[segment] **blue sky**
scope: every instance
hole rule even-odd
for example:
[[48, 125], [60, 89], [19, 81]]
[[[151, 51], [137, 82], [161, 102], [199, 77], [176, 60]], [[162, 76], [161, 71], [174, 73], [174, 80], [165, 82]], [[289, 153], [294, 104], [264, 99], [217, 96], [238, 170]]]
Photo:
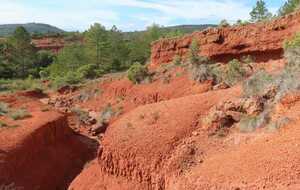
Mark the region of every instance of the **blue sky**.
[[[98, 22], [109, 28], [114, 25], [124, 31], [141, 30], [154, 23], [166, 26], [170, 25], [189, 24], [196, 24], [219, 23], [220, 20], [225, 19], [233, 22], [239, 19], [248, 19], [249, 12], [256, 2], [255, 0], [1, 0], [0, 15], [0, 24], [17, 23], [38, 22], [50, 24], [54, 25], [66, 30], [71, 31], [77, 30], [82, 31], [86, 30], [92, 23]], [[281, 5], [286, 1], [284, 0], [266, 0], [268, 7], [271, 12], [276, 12]]]

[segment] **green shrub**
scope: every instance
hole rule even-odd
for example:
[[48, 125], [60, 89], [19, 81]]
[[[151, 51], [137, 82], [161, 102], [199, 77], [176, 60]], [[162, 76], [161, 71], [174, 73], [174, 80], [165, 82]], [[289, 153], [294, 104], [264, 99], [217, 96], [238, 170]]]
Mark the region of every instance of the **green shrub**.
[[257, 116], [247, 116], [243, 117], [239, 123], [239, 128], [241, 132], [252, 132], [256, 130], [258, 128], [262, 126], [267, 123], [268, 115], [265, 113], [263, 113]]
[[270, 119], [270, 110], [272, 109], [265, 109], [260, 115], [254, 116], [245, 116], [240, 120], [239, 124], [239, 128], [241, 132], [252, 132], [258, 128], [259, 128], [269, 123]]
[[284, 70], [278, 78], [279, 90], [277, 98], [278, 99], [286, 94], [287, 92], [295, 90], [299, 90], [300, 86], [300, 79], [299, 81], [300, 75], [300, 43], [298, 48], [298, 46], [292, 47], [294, 48], [289, 48], [285, 50], [285, 56], [287, 60], [288, 63], [286, 65]]
[[[285, 68], [281, 74], [277, 75], [270, 75], [264, 71], [260, 71], [251, 76], [248, 80], [244, 82], [243, 88], [244, 90], [244, 94], [249, 97], [252, 96], [263, 96], [269, 90], [275, 88], [274, 94], [275, 98], [270, 101], [266, 102], [265, 106], [265, 110], [259, 115], [255, 117], [249, 117], [243, 118], [240, 122], [240, 130], [244, 132], [252, 131], [259, 127], [269, 123], [270, 119], [270, 114], [276, 105], [284, 95], [292, 91], [300, 89], [300, 84], [299, 80], [300, 76], [300, 34], [297, 34], [294, 38], [285, 42], [284, 46], [285, 52], [285, 56], [287, 60], [288, 64], [286, 64]], [[268, 129], [273, 130], [279, 128], [285, 125], [289, 122], [289, 118], [283, 118], [269, 124]]]
[[251, 23], [245, 20], [245, 21], [239, 19], [238, 21], [237, 19], [236, 25], [239, 26], [244, 26], [249, 24]]
[[45, 79], [49, 77], [49, 72], [46, 70], [41, 70], [39, 73], [39, 75], [41, 79]]
[[260, 71], [256, 73], [243, 83], [243, 92], [245, 96], [249, 97], [257, 95], [259, 96], [263, 96], [269, 88], [276, 84], [275, 78], [271, 75], [267, 73], [263, 70]]
[[203, 82], [207, 80], [213, 80], [214, 83], [217, 84], [223, 81], [224, 81], [224, 77], [225, 73], [221, 66], [217, 64], [212, 64], [213, 62], [209, 60], [210, 59], [204, 57], [200, 57], [200, 60], [199, 58], [201, 64], [194, 64], [190, 65], [190, 73], [191, 79], [199, 82]]
[[192, 66], [191, 73], [192, 80], [199, 82], [200, 82], [200, 83], [205, 81], [209, 79], [211, 75], [210, 74], [210, 69], [208, 65], [206, 64], [195, 64]]
[[288, 63], [285, 68], [286, 71], [289, 72], [293, 73], [298, 72], [300, 71], [300, 45], [299, 47], [291, 48], [286, 49], [285, 52], [285, 56], [288, 61]]
[[22, 80], [17, 79], [15, 80], [7, 80], [3, 81], [2, 79], [3, 85], [3, 89], [2, 86], [0, 90], [5, 91], [11, 91], [11, 92], [27, 90], [35, 90], [40, 89], [42, 90], [44, 88], [40, 80], [31, 78], [31, 77], [26, 78], [28, 79]]
[[139, 63], [135, 63], [129, 68], [128, 73], [128, 79], [136, 84], [138, 84], [145, 80], [145, 79], [149, 77], [149, 75], [147, 67], [142, 65]]
[[173, 64], [177, 66], [181, 65], [182, 64], [182, 60], [180, 56], [179, 55], [175, 55], [177, 56], [174, 56], [173, 60]]
[[10, 117], [14, 120], [21, 120], [26, 118], [31, 117], [31, 115], [26, 109], [22, 108], [20, 109], [14, 110], [11, 112], [10, 113]]
[[189, 50], [188, 59], [190, 64], [198, 64], [199, 60], [199, 45], [197, 40], [193, 39], [193, 40], [189, 48]]
[[39, 79], [34, 79], [30, 74], [29, 77], [23, 80], [15, 79], [17, 80], [12, 80], [8, 81], [8, 88], [9, 90], [14, 92], [15, 91], [32, 90], [42, 90], [44, 89], [43, 85]]
[[66, 83], [72, 85], [80, 83], [83, 79], [82, 78], [81, 73], [75, 72], [68, 72], [66, 76], [64, 78]]
[[1, 121], [0, 122], [0, 128], [8, 127], [7, 126], [7, 124], [5, 122]]
[[98, 77], [97, 68], [98, 67], [94, 64], [89, 64], [82, 66], [76, 71], [81, 74], [82, 78], [89, 79], [93, 79], [97, 77]]
[[0, 103], [0, 116], [6, 115], [9, 111], [9, 107], [8, 104], [1, 102]]
[[227, 20], [224, 19], [220, 21], [219, 27], [230, 27], [230, 25]]
[[26, 78], [28, 79], [22, 80], [12, 80], [12, 83], [10, 85], [10, 89], [14, 91], [25, 90], [32, 90], [43, 89], [43, 86], [40, 80], [36, 79], [32, 79], [31, 77]]
[[239, 124], [239, 128], [241, 132], [253, 132], [257, 127], [259, 122], [257, 121], [259, 121], [258, 117], [246, 117], [242, 119]]
[[65, 76], [58, 76], [52, 79], [52, 88], [53, 86], [56, 90], [57, 89], [64, 86], [70, 85], [74, 85], [78, 84], [83, 81], [82, 75], [80, 73], [76, 72], [73, 72], [72, 71], [68, 72]]
[[234, 59], [228, 63], [228, 67], [225, 78], [225, 82], [230, 85], [232, 86], [236, 84], [236, 83], [240, 81], [245, 77], [246, 73], [246, 72], [243, 67], [241, 62], [239, 60], [235, 59]]
[[298, 34], [295, 34], [293, 38], [289, 40], [286, 40], [284, 43], [284, 48], [285, 50], [290, 49], [296, 48], [300, 46], [300, 33], [296, 33]]

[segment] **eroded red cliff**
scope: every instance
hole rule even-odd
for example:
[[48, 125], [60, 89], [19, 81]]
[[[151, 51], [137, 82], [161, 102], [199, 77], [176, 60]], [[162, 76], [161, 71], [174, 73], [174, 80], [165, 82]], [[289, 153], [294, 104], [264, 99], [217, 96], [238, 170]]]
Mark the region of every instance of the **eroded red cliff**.
[[258, 60], [264, 60], [280, 58], [283, 52], [283, 48], [282, 48], [284, 40], [294, 35], [300, 28], [300, 12], [269, 22], [265, 23], [251, 24], [244, 26], [240, 26], [224, 28], [213, 28], [187, 35], [182, 38], [166, 39], [154, 42], [152, 45], [152, 53], [151, 60], [152, 66], [154, 66], [172, 61], [175, 55], [186, 56], [190, 45], [193, 39], [197, 40], [199, 42], [200, 50], [200, 54], [211, 58], [218, 61], [227, 61], [233, 58], [245, 55], [253, 55]]
[[23, 120], [13, 121], [6, 117], [0, 117], [0, 121], [4, 121], [10, 123], [16, 127], [0, 127], [0, 189], [40, 189], [46, 190], [61, 189], [65, 189], [73, 179], [82, 169], [85, 163], [94, 157], [94, 153], [91, 147], [92, 141], [83, 136], [75, 134], [69, 126], [67, 116], [53, 110], [45, 111], [41, 111], [42, 103], [35, 99], [20, 96], [16, 98], [12, 97], [0, 97], [0, 101], [4, 101], [15, 107], [25, 106], [32, 116]]
[[57, 53], [62, 49], [64, 48], [65, 44], [65, 40], [62, 38], [58, 37], [54, 37], [50, 38], [51, 37], [44, 37], [46, 38], [37, 39], [33, 39], [32, 42], [38, 50], [46, 50], [54, 52], [52, 53]]

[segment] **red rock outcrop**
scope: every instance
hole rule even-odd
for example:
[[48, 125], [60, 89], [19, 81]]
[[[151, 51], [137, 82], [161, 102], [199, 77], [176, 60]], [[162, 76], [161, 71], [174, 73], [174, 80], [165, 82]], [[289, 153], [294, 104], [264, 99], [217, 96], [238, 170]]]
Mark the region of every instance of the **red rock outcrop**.
[[284, 40], [294, 35], [300, 28], [300, 12], [295, 13], [270, 22], [265, 23], [251, 24], [244, 26], [239, 26], [224, 28], [213, 28], [187, 35], [181, 38], [167, 39], [157, 41], [152, 44], [152, 51], [151, 60], [152, 66], [170, 62], [176, 54], [184, 57], [187, 53], [190, 45], [193, 39], [198, 40], [200, 48], [199, 54], [209, 57], [217, 61], [225, 62], [233, 58], [237, 58], [244, 55], [253, 55], [258, 60], [267, 61], [265, 60], [280, 58], [283, 52], [283, 48], [282, 48]]
[[16, 124], [15, 127], [0, 128], [0, 189], [13, 189], [7, 187], [14, 187], [14, 189], [41, 189], [46, 190], [61, 189], [65, 189], [72, 180], [81, 170], [86, 162], [93, 158], [95, 154], [92, 149], [93, 142], [85, 137], [75, 134], [68, 124], [67, 117], [55, 111], [41, 111], [41, 104], [36, 100], [20, 97], [18, 98], [0, 97], [0, 100], [7, 100], [12, 107], [30, 106], [29, 110], [32, 117], [23, 120], [15, 121], [11, 121], [7, 118], [0, 117], [0, 121], [6, 121], [10, 123]]
[[48, 50], [54, 52], [52, 53], [57, 53], [62, 49], [64, 48], [65, 44], [65, 40], [62, 38], [57, 38], [51, 37], [53, 38], [47, 37], [49, 38], [33, 39], [32, 42], [38, 50]]

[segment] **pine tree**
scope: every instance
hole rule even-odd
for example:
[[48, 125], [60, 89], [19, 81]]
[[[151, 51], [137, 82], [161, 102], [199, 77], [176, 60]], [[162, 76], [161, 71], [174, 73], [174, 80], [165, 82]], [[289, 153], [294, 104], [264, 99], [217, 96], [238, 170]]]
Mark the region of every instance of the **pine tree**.
[[289, 0], [279, 9], [278, 14], [281, 16], [283, 16], [287, 14], [291, 13], [295, 11], [299, 8], [300, 4], [300, 0]]
[[189, 48], [189, 60], [191, 64], [197, 64], [199, 60], [199, 54], [198, 56], [199, 50], [199, 45], [197, 40], [193, 39], [193, 40]]
[[104, 66], [105, 61], [107, 61], [107, 57], [109, 45], [108, 39], [108, 33], [105, 28], [105, 27], [98, 23], [95, 23], [95, 24], [91, 26], [89, 30], [85, 33], [85, 40], [87, 48], [87, 50], [91, 60], [91, 63], [95, 63], [99, 68]]
[[250, 13], [251, 18], [251, 22], [258, 22], [270, 19], [272, 16], [272, 15], [268, 10], [266, 6], [266, 4], [264, 0], [257, 0], [256, 5]]
[[35, 53], [33, 45], [31, 43], [31, 36], [26, 30], [24, 27], [18, 27], [10, 38], [9, 37], [8, 43], [11, 45], [12, 49], [11, 53], [14, 54], [10, 57], [12, 57], [12, 61], [16, 68], [17, 77], [25, 78], [26, 77], [30, 74], [30, 69], [32, 69], [34, 64], [35, 58]]
[[107, 69], [113, 72], [117, 71], [122, 70], [125, 68], [127, 69], [128, 61], [129, 49], [121, 31], [115, 26], [113, 26], [109, 32], [109, 44], [110, 42], [109, 51], [109, 58], [110, 56], [108, 67], [107, 65]]

